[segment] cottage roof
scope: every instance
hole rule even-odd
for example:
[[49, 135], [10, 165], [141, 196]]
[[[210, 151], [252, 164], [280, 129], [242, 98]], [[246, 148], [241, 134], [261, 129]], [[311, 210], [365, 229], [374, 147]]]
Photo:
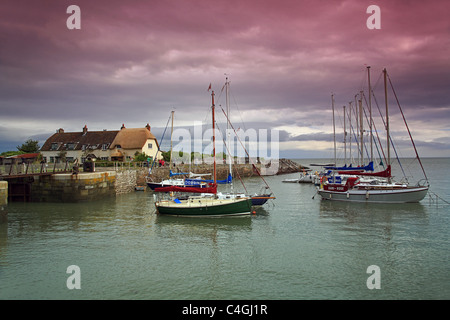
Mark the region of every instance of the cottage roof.
[[[82, 150], [88, 148], [101, 148], [103, 144], [108, 144], [108, 147], [112, 143], [119, 131], [108, 131], [98, 131], [76, 132], [58, 132], [49, 137], [42, 147], [41, 146], [41, 151], [50, 151], [73, 150]], [[53, 144], [55, 144], [53, 148], [52, 147]]]
[[39, 155], [39, 153], [28, 153], [26, 154], [21, 154], [8, 157], [9, 158], [13, 158], [30, 159], [37, 158]]
[[113, 148], [119, 144], [123, 149], [141, 149], [144, 145], [148, 139], [154, 139], [156, 142], [156, 137], [146, 128], [124, 128], [119, 131], [111, 145], [111, 148]]
[[121, 130], [109, 131], [105, 130], [101, 131], [88, 131], [87, 126], [84, 127], [82, 132], [66, 132], [62, 129], [57, 130], [57, 132], [47, 139], [43, 146], [41, 147], [41, 151], [81, 150], [106, 148], [113, 149], [117, 146], [119, 146], [124, 149], [141, 149], [147, 141], [149, 139], [154, 139], [157, 145], [158, 145], [156, 138], [150, 131], [150, 127], [147, 123], [147, 126], [143, 128], [127, 128], [123, 125]]

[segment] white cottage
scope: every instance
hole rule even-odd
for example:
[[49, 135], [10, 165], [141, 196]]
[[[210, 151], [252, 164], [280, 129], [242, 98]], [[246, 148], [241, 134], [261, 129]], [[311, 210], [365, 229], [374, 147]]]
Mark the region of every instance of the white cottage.
[[63, 156], [70, 161], [77, 159], [80, 163], [84, 162], [87, 158], [95, 158], [99, 160], [116, 161], [131, 161], [134, 157], [136, 153], [145, 153], [149, 158], [158, 160], [162, 158], [161, 152], [157, 156], [158, 144], [156, 137], [151, 133], [149, 123], [143, 128], [126, 128], [123, 124], [121, 130], [107, 131], [109, 130], [97, 131], [89, 131], [86, 125], [81, 132], [66, 132], [62, 129], [58, 129], [56, 133], [49, 137], [42, 147], [40, 151], [45, 162], [59, 162]]

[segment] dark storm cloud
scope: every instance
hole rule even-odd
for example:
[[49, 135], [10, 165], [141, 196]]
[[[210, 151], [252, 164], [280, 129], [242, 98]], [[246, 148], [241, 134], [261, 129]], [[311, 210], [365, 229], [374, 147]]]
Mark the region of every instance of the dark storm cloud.
[[373, 87], [381, 88], [380, 75], [382, 68], [387, 67], [405, 111], [419, 132], [420, 139], [433, 141], [447, 135], [449, 109], [447, 85], [450, 81], [450, 66], [448, 62], [449, 24], [444, 8], [449, 8], [446, 1], [409, 2], [401, 1], [381, 1], [381, 30], [369, 30], [366, 26], [368, 1], [353, 0], [332, 2], [302, 1], [126, 1], [76, 1], [81, 10], [81, 30], [67, 30], [66, 25], [68, 1], [7, 1], [0, 3], [0, 69], [0, 125], [14, 133], [24, 120], [38, 124], [29, 125], [30, 135], [43, 133], [43, 126], [50, 133], [63, 126], [76, 130], [86, 124], [93, 129], [116, 129], [123, 123], [137, 127], [149, 122], [155, 130], [164, 126], [171, 110], [175, 108], [181, 125], [204, 119], [210, 105], [210, 96], [206, 90], [210, 82], [217, 94], [225, 81], [224, 73], [230, 74], [234, 96], [247, 123], [265, 122], [265, 128], [281, 127], [280, 140], [285, 141], [300, 141], [310, 137], [297, 133], [293, 128], [314, 126], [317, 133], [309, 138], [324, 141], [329, 127], [330, 94], [335, 92], [337, 107], [347, 103], [367, 84], [365, 64], [372, 65]]

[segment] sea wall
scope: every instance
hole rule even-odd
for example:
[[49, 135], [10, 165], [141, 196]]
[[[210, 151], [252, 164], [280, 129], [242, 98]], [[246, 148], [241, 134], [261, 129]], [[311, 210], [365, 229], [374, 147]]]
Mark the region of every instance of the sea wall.
[[6, 181], [0, 181], [0, 223], [6, 221], [7, 214], [7, 210], [8, 196], [8, 182]]
[[108, 171], [106, 172], [80, 173], [78, 174], [56, 174], [49, 176], [38, 176], [34, 178], [34, 181], [31, 185], [31, 201], [42, 202], [71, 202], [88, 201], [101, 198], [108, 196], [115, 195], [116, 171]]
[[[258, 176], [258, 174], [265, 176], [266, 175], [276, 175], [299, 172], [303, 169], [302, 166], [291, 160], [282, 158], [282, 159], [273, 160], [265, 164], [257, 164], [254, 166], [248, 163], [244, 164], [234, 164], [232, 168], [234, 178], [238, 175], [242, 178], [247, 177]], [[171, 169], [174, 172], [193, 172], [201, 174], [212, 174], [213, 170], [213, 165], [209, 164], [203, 164], [192, 166], [185, 164], [183, 165], [179, 165]], [[152, 172], [149, 178], [155, 182], [160, 182], [161, 180], [169, 178], [170, 170], [168, 166], [158, 167], [152, 168]], [[216, 164], [217, 180], [222, 180], [227, 178], [229, 170], [229, 166], [226, 164]], [[147, 176], [148, 174], [146, 170], [142, 171], [141, 175]], [[205, 179], [212, 179], [212, 175], [210, 177]], [[140, 181], [138, 177], [138, 183]]]
[[[147, 179], [151, 181], [159, 182], [170, 177], [170, 169], [174, 172], [193, 172], [201, 174], [212, 174], [213, 170], [213, 164], [203, 164], [192, 166], [185, 164], [170, 168], [166, 166], [152, 168], [150, 176], [148, 167], [132, 167], [102, 168], [102, 171], [77, 173], [79, 174], [66, 173], [20, 178], [10, 181], [12, 191], [10, 195], [13, 201], [58, 202], [71, 202], [88, 201], [110, 196], [127, 193], [135, 191], [137, 186], [146, 186]], [[264, 164], [233, 164], [233, 175], [235, 179], [262, 175], [271, 175], [298, 172], [302, 169], [300, 165], [288, 159], [281, 159]], [[0, 210], [8, 203], [8, 182], [0, 180]], [[216, 164], [217, 180], [227, 179], [229, 166], [225, 164]], [[204, 179], [213, 179], [211, 175]]]
[[120, 170], [116, 172], [115, 193], [117, 194], [121, 194], [130, 192], [135, 191], [136, 186], [140, 185], [145, 186], [145, 177], [148, 172], [147, 168], [137, 168], [139, 169]]
[[0, 181], [0, 208], [6, 205], [8, 201], [8, 182], [6, 181]]

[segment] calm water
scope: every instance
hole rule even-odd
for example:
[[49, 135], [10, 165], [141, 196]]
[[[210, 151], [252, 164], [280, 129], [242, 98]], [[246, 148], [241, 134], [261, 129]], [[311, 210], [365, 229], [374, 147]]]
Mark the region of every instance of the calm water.
[[[7, 221], [0, 224], [0, 299], [276, 299], [450, 299], [450, 206], [443, 202], [431, 203], [428, 198], [417, 204], [395, 205], [334, 203], [320, 200], [313, 185], [281, 183], [283, 179], [296, 177], [296, 174], [265, 177], [278, 198], [249, 217], [225, 218], [180, 218], [155, 215], [151, 192], [137, 192], [90, 203], [64, 204], [42, 203], [11, 203], [7, 205], [8, 215]], [[450, 159], [423, 159], [431, 184], [431, 190], [450, 202], [449, 171]], [[81, 289], [68, 290], [66, 281], [70, 275], [65, 271], [70, 264], [80, 267]], [[366, 283], [368, 277], [367, 268], [372, 265], [380, 266], [381, 289], [368, 290]], [[250, 178], [245, 181], [248, 190], [259, 191], [260, 179]], [[317, 160], [296, 160], [306, 165]]]

